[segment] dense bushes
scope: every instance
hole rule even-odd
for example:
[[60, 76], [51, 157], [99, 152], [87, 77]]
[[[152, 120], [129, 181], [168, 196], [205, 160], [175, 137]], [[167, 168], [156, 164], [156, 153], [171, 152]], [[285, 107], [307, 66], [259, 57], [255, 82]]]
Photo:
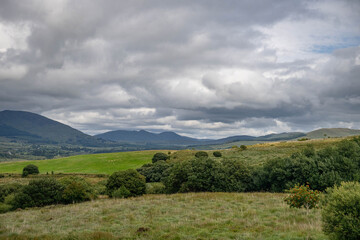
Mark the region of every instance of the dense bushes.
[[61, 194], [64, 188], [56, 179], [52, 178], [43, 178], [39, 179], [30, 181], [28, 185], [24, 186], [21, 191], [15, 194], [13, 201], [11, 205], [15, 208], [20, 208], [33, 207], [37, 206], [39, 207], [47, 205], [55, 204], [61, 202]]
[[11, 209], [34, 207], [40, 207], [53, 204], [62, 203], [67, 204], [85, 201], [96, 198], [97, 195], [93, 187], [82, 178], [78, 177], [68, 177], [64, 178], [59, 181], [54, 178], [50, 178], [40, 178], [30, 181], [28, 185], [12, 184], [0, 185], [0, 212], [8, 211]]
[[322, 212], [323, 224], [323, 229], [325, 233], [329, 235], [331, 239], [340, 239], [353, 240], [360, 239], [360, 182], [344, 182], [339, 186], [337, 186], [332, 189], [328, 189], [326, 195]]
[[260, 190], [280, 192], [293, 186], [298, 183], [303, 185], [308, 182], [314, 189], [322, 191], [343, 181], [358, 181], [360, 178], [360, 148], [356, 139], [354, 140], [346, 140], [342, 141], [334, 148], [326, 148], [317, 152], [310, 146], [301, 152], [294, 154], [290, 157], [278, 159], [274, 159], [266, 162], [262, 167], [257, 168], [253, 174], [254, 190]]
[[37, 166], [32, 164], [30, 164], [26, 166], [23, 169], [22, 176], [25, 177], [31, 174], [39, 174], [39, 170]]
[[164, 161], [161, 160], [154, 163], [155, 164], [148, 163], [150, 164], [145, 164], [140, 168], [137, 169], [138, 172], [146, 178], [146, 182], [160, 182], [164, 172], [167, 169], [172, 165]]
[[200, 158], [187, 161], [178, 162], [172, 167], [168, 169], [164, 175], [168, 175], [162, 179], [167, 192], [171, 193], [180, 192], [190, 192], [213, 191], [211, 192], [220, 191], [242, 191], [246, 190], [247, 185], [250, 181], [250, 173], [246, 166], [242, 162], [227, 160], [219, 162], [208, 158]]
[[106, 185], [107, 193], [112, 197], [114, 192], [123, 186], [125, 188], [130, 192], [130, 196], [138, 196], [144, 194], [146, 189], [145, 181], [145, 177], [140, 174], [135, 170], [131, 169], [127, 170], [113, 173], [109, 178]]
[[290, 194], [283, 200], [291, 207], [296, 208], [300, 208], [304, 207], [308, 210], [313, 208], [317, 208], [320, 200], [320, 192], [316, 190], [311, 190], [309, 186], [310, 185], [301, 185], [301, 186], [297, 184], [296, 186], [287, 191]]
[[163, 153], [158, 153], [154, 154], [154, 155], [152, 159], [152, 163], [156, 163], [158, 161], [165, 161], [167, 160], [169, 156], [167, 154]]
[[96, 198], [96, 194], [94, 189], [91, 186], [84, 178], [76, 177], [67, 177], [60, 180], [60, 182], [64, 187], [63, 191], [61, 195], [61, 201], [64, 203], [76, 203], [90, 200]]

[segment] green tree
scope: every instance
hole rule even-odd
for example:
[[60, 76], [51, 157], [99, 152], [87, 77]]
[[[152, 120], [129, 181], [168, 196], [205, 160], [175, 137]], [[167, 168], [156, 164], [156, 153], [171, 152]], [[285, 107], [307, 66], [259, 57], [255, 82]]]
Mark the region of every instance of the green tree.
[[109, 177], [109, 178], [107, 182], [106, 187], [108, 194], [112, 197], [113, 192], [123, 186], [130, 192], [130, 196], [139, 196], [145, 193], [146, 189], [146, 184], [145, 177], [140, 174], [135, 170], [131, 169], [123, 171], [115, 172]]

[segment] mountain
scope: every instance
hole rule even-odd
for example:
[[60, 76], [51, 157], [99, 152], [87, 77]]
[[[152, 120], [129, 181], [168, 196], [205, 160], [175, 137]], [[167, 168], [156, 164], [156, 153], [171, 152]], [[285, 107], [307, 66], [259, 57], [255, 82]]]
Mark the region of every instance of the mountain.
[[157, 134], [148, 132], [143, 130], [135, 131], [118, 130], [116, 131], [112, 131], [97, 135], [95, 137], [107, 140], [121, 143], [154, 144], [166, 144], [189, 145], [195, 146], [204, 145], [208, 145], [229, 143], [233, 142], [242, 141], [273, 141], [294, 139], [300, 137], [305, 136], [305, 134], [297, 132], [276, 134], [272, 134], [264, 136], [257, 137], [245, 135], [232, 136], [230, 137], [215, 140], [209, 139], [200, 139], [185, 137], [177, 134], [173, 132], [165, 132]]
[[0, 112], [0, 136], [13, 139], [22, 140], [29, 143], [64, 144], [70, 144], [88, 146], [97, 146], [102, 145], [104, 141], [83, 133], [82, 132], [64, 124], [34, 113], [22, 111], [14, 111], [6, 110]]
[[173, 144], [184, 145], [193, 144], [201, 142], [201, 140], [182, 136], [177, 134], [173, 132], [163, 132], [158, 134], [149, 132], [144, 130], [136, 131], [116, 130], [118, 131], [112, 131], [97, 135], [94, 137], [100, 138], [106, 140], [125, 143], [138, 143], [145, 144], [143, 143], [155, 144]]
[[306, 134], [306, 138], [307, 137], [311, 139], [327, 138], [330, 137], [344, 137], [351, 136], [360, 135], [360, 130], [357, 130], [345, 128], [322, 128], [310, 132]]

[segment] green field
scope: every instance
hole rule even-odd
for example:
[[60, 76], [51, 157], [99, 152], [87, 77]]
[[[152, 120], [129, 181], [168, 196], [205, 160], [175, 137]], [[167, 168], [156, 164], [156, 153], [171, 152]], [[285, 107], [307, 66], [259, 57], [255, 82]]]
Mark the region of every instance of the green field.
[[[140, 151], [98, 154], [80, 155], [63, 158], [44, 160], [39, 160], [15, 162], [4, 162], [0, 163], [0, 173], [21, 173], [24, 166], [30, 164], [34, 164], [39, 167], [40, 173], [44, 174], [47, 172], [50, 174], [52, 170], [56, 173], [77, 173], [100, 174], [110, 174], [116, 171], [139, 167], [146, 163], [151, 162], [152, 156], [157, 152], [161, 152], [168, 153], [168, 151], [150, 150], [152, 151]], [[243, 160], [247, 162], [251, 165], [256, 165], [264, 163], [265, 161], [279, 157], [286, 157], [295, 152], [300, 151], [305, 148], [310, 144], [316, 149], [320, 149], [333, 145], [345, 138], [330, 138], [326, 139], [303, 141], [273, 142], [259, 144], [248, 146], [247, 150], [243, 151], [239, 149], [231, 149], [221, 150], [223, 157], [233, 159]], [[172, 151], [171, 157], [171, 161], [180, 161], [193, 158], [197, 150], [181, 150], [179, 151]], [[211, 157], [213, 151], [207, 151]]]
[[135, 152], [129, 152], [111, 153], [101, 154], [81, 155], [68, 157], [64, 158], [44, 160], [13, 162], [6, 162], [0, 163], [0, 173], [21, 173], [23, 168], [24, 167], [29, 164], [34, 164], [39, 167], [39, 171], [43, 174], [47, 172], [50, 174], [52, 170], [56, 173], [78, 173], [101, 174], [110, 174], [116, 171], [139, 167], [146, 163], [151, 162], [152, 156], [157, 152], [162, 152], [160, 151], [137, 151]]
[[275, 239], [327, 239], [321, 231], [321, 220], [319, 210], [312, 210], [308, 213], [303, 209], [291, 209], [283, 202], [284, 194], [264, 193], [190, 193], [186, 194], [162, 195], [146, 195], [138, 198], [122, 199], [106, 199], [83, 203], [64, 206], [53, 206], [7, 213], [1, 215], [0, 230], [0, 239], [30, 239], [37, 237], [36, 239]]

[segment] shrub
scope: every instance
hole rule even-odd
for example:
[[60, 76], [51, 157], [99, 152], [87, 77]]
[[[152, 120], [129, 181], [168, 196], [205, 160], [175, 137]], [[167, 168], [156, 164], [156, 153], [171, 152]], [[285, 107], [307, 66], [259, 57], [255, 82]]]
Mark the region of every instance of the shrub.
[[156, 182], [152, 183], [147, 183], [146, 186], [146, 193], [149, 194], [164, 194], [165, 192], [165, 187], [163, 183], [159, 182]]
[[28, 185], [24, 186], [14, 197], [13, 204], [12, 204], [14, 208], [22, 208], [39, 206], [39, 207], [47, 205], [55, 204], [60, 202], [63, 189], [63, 187], [56, 179], [52, 178], [43, 178], [39, 179], [30, 181]]
[[220, 162], [213, 159], [205, 158], [200, 158], [191, 160], [179, 162], [169, 169], [163, 174], [167, 176], [162, 179], [168, 193], [185, 192], [202, 192], [206, 191], [215, 192], [225, 191], [229, 192], [238, 191], [243, 191], [248, 187], [247, 185], [251, 182], [250, 173], [246, 166], [241, 162], [230, 160], [225, 160]]
[[30, 164], [26, 166], [23, 169], [23, 171], [22, 176], [25, 177], [31, 174], [39, 174], [39, 170], [37, 166], [32, 164]]
[[0, 174], [0, 178], [5, 178], [5, 175], [4, 174]]
[[0, 202], [0, 214], [3, 213], [7, 213], [5, 212], [11, 211], [12, 207], [11, 205], [3, 203]]
[[168, 155], [164, 153], [160, 153], [162, 152], [154, 154], [153, 158], [152, 159], [152, 163], [154, 163], [158, 161], [166, 161], [168, 159]]
[[247, 149], [247, 146], [245, 145], [241, 145], [240, 147], [240, 151], [241, 150], [243, 151]]
[[113, 173], [109, 178], [107, 182], [106, 187], [108, 193], [110, 197], [112, 196], [113, 192], [120, 188], [122, 186], [123, 186], [128, 190], [130, 191], [130, 196], [138, 196], [144, 194], [146, 189], [145, 181], [145, 177], [140, 174], [135, 170], [131, 169], [127, 170]]
[[208, 157], [208, 153], [204, 151], [199, 151], [195, 153], [195, 157], [198, 158], [207, 158]]
[[214, 157], [222, 157], [222, 155], [220, 151], [214, 151], [213, 154]]
[[336, 186], [332, 189], [327, 189], [327, 193], [325, 196], [322, 213], [323, 227], [323, 231], [332, 239], [342, 239], [351, 240], [360, 239], [360, 182], [342, 182], [340, 186]]
[[96, 198], [96, 194], [94, 190], [91, 186], [84, 178], [78, 177], [67, 177], [60, 180], [60, 183], [63, 185], [64, 189], [61, 196], [61, 201], [66, 204], [71, 203], [76, 203], [91, 200], [89, 199], [94, 199]]
[[123, 184], [122, 186], [113, 192], [112, 197], [117, 198], [127, 198], [131, 196], [131, 194], [129, 190], [125, 187], [124, 186]]
[[11, 184], [4, 185], [0, 185], [0, 202], [4, 202], [5, 198], [9, 195], [18, 192], [22, 187], [23, 186], [17, 183], [9, 183]]
[[291, 207], [296, 208], [300, 208], [305, 207], [303, 208], [310, 209], [318, 207], [320, 194], [316, 189], [315, 191], [310, 189], [309, 185], [298, 185], [298, 184], [294, 187], [287, 191], [290, 194], [283, 200]]
[[153, 164], [145, 164], [140, 168], [137, 169], [138, 172], [146, 178], [146, 182], [160, 182], [163, 175], [164, 171], [170, 167], [170, 164], [164, 161], [160, 160], [161, 161], [158, 161]]

